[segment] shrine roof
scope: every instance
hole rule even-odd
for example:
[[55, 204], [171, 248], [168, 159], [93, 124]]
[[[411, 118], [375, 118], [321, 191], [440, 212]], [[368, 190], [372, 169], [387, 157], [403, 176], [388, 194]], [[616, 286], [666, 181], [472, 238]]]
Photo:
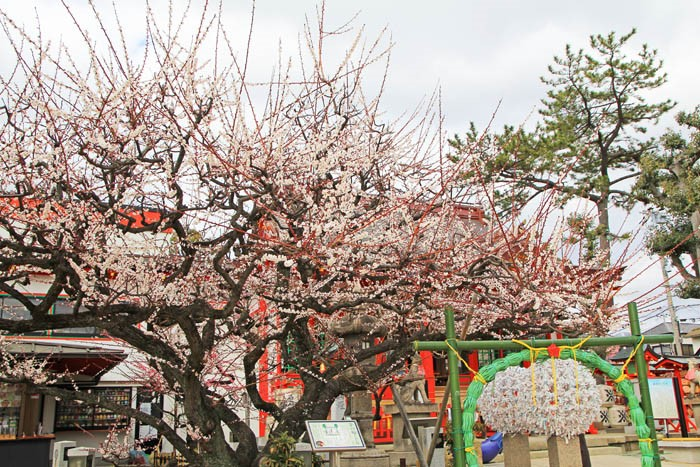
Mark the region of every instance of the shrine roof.
[[[630, 346], [621, 347], [616, 354], [609, 358], [609, 360], [616, 361], [625, 361], [630, 355], [634, 347]], [[650, 345], [646, 345], [644, 348], [645, 353], [649, 352], [648, 353], [657, 359], [663, 357], [660, 353]]]
[[689, 360], [694, 357], [688, 356], [664, 356], [663, 358], [651, 364], [655, 369], [664, 368], [672, 368], [674, 367], [687, 368]]
[[[645, 331], [644, 334], [649, 335], [668, 334], [672, 334], [673, 332], [670, 322], [663, 322]], [[681, 322], [679, 325], [681, 335], [686, 335], [692, 331], [699, 329], [696, 323], [685, 323]]]

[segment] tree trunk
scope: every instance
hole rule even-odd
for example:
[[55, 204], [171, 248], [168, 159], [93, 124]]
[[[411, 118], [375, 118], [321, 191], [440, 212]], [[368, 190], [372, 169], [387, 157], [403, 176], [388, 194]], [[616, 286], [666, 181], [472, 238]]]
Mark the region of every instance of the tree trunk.
[[[693, 234], [696, 240], [695, 250], [694, 255], [694, 259], [700, 258], [700, 229], [700, 211], [694, 210], [690, 217], [691, 223], [693, 230]], [[695, 275], [695, 277], [700, 278], [700, 265], [698, 265], [697, 261], [694, 261], [692, 265]]]
[[600, 250], [605, 254], [604, 265], [602, 266], [609, 266], [611, 263], [611, 251], [610, 232], [609, 209], [609, 202], [607, 194], [601, 194], [601, 200], [597, 203], [598, 217], [598, 230], [599, 228], [598, 237]]
[[256, 456], [240, 456], [239, 453], [234, 453], [231, 447], [227, 442], [224, 435], [223, 430], [218, 430], [209, 440], [201, 444], [201, 467], [228, 467], [232, 466], [241, 467], [251, 467]]

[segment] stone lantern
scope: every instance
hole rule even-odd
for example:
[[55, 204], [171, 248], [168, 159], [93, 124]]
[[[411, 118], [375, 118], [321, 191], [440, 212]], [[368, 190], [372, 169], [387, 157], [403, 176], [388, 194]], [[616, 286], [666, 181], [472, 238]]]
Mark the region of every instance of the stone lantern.
[[[378, 319], [367, 315], [362, 315], [345, 316], [341, 318], [331, 326], [330, 330], [337, 336], [343, 339], [344, 347], [348, 348], [352, 353], [373, 345], [376, 338], [385, 337], [387, 332], [386, 327], [380, 324]], [[348, 403], [345, 414], [358, 422], [363, 437], [368, 448], [374, 448], [373, 425], [373, 406], [372, 395], [368, 390], [351, 392], [348, 396]], [[361, 369], [353, 368], [348, 370], [348, 376], [352, 376], [354, 372], [371, 371], [377, 368], [373, 357], [358, 363]]]

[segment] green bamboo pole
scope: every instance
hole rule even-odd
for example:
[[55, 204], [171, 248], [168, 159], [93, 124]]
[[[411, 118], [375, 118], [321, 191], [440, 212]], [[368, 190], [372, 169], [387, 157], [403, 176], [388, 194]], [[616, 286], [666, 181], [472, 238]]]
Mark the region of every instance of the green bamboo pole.
[[[452, 404], [452, 428], [453, 450], [454, 467], [465, 467], [465, 457], [463, 431], [462, 428], [462, 410], [460, 397], [459, 364], [458, 355], [452, 351], [447, 351], [450, 389]], [[446, 339], [448, 344], [454, 348], [457, 342], [456, 337], [454, 318], [454, 313], [451, 307], [446, 307], [445, 311], [446, 333]], [[446, 346], [445, 343], [441, 343], [444, 350]]]
[[[661, 467], [658, 443], [656, 436], [656, 432], [652, 409], [647, 372], [648, 370], [643, 348], [640, 349], [635, 356], [635, 361], [641, 399], [641, 405], [646, 417], [646, 421], [650, 431], [650, 435], [655, 467]], [[638, 342], [642, 335], [640, 327], [636, 303], [632, 302], [628, 304], [628, 312], [630, 324], [630, 330], [632, 335]], [[645, 336], [644, 341], [645, 343], [649, 342], [649, 337]]]
[[[465, 351], [481, 349], [484, 350], [523, 350], [523, 345], [510, 341], [457, 341], [451, 344], [454, 348], [460, 351]], [[590, 338], [581, 346], [583, 347], [622, 345], [633, 346], [639, 342], [639, 335], [634, 336], [630, 336]], [[551, 344], [559, 346], [573, 346], [585, 339], [577, 338], [575, 339], [533, 339], [525, 341], [530, 345], [539, 348], [546, 347]], [[436, 341], [417, 341], [413, 343], [416, 350], [437, 351], [443, 351], [447, 348], [444, 342]], [[644, 344], [650, 344], [669, 343], [673, 342], [673, 335], [649, 335], [644, 337]]]

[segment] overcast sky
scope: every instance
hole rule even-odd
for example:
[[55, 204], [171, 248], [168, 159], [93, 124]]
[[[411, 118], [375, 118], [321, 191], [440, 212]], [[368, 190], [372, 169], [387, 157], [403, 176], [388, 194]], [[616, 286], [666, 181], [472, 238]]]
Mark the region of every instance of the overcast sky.
[[[638, 32], [628, 51], [633, 54], [642, 42], [659, 51], [669, 82], [659, 92], [659, 98], [671, 98], [678, 102], [678, 109], [689, 109], [700, 104], [700, 28], [697, 24], [700, 13], [700, 2], [693, 0], [589, 0], [585, 2], [553, 0], [495, 0], [491, 1], [459, 0], [326, 0], [326, 24], [328, 29], [340, 26], [357, 13], [356, 26], [365, 26], [367, 38], [372, 39], [386, 27], [393, 43], [387, 91], [384, 104], [388, 112], [397, 113], [409, 109], [439, 86], [442, 91], [446, 127], [449, 132], [461, 131], [472, 120], [482, 127], [490, 121], [500, 102], [494, 122], [517, 124], [536, 119], [533, 111], [546, 91], [539, 78], [545, 75], [554, 55], [560, 55], [567, 43], [576, 48], [586, 47], [590, 34], [626, 33], [635, 27]], [[258, 0], [255, 5], [255, 26], [253, 40], [256, 67], [266, 70], [273, 65], [280, 39], [286, 52], [293, 54], [306, 16], [314, 17], [317, 4], [316, 0]], [[58, 0], [24, 0], [11, 2], [2, 7], [12, 17], [31, 27], [38, 13], [46, 37], [61, 37], [70, 44], [76, 35]], [[247, 0], [224, 0], [225, 23], [242, 45], [252, 4]], [[138, 42], [142, 35], [143, 0], [118, 0], [117, 4], [127, 36]], [[67, 0], [80, 20], [87, 12], [86, 1]], [[111, 2], [96, 0], [97, 7], [108, 17], [112, 8]], [[151, 2], [155, 11], [167, 9], [167, 1], [156, 0]], [[174, 0], [175, 5], [185, 4], [180, 0]]]
[[[405, 0], [326, 0], [326, 29], [342, 25], [357, 13], [356, 26], [365, 26], [367, 38], [373, 38], [386, 27], [393, 43], [389, 76], [384, 102], [387, 112], [394, 115], [411, 109], [440, 86], [447, 134], [462, 131], [472, 120], [482, 129], [492, 118], [496, 128], [503, 124], [532, 124], [537, 118], [536, 109], [546, 90], [539, 78], [545, 75], [554, 55], [561, 55], [567, 42], [575, 48], [586, 48], [590, 34], [627, 33], [634, 27], [638, 31], [628, 52], [634, 55], [643, 42], [658, 51], [669, 81], [651, 100], [670, 98], [678, 102], [677, 110], [689, 110], [700, 104], [700, 26], [700, 2], [693, 0], [629, 0], [547, 1]], [[286, 53], [293, 54], [306, 16], [314, 17], [317, 3], [312, 0], [257, 0], [255, 7], [253, 50], [259, 70], [273, 66], [280, 40]], [[57, 0], [17, 0], [1, 7], [19, 22], [32, 26], [38, 14], [44, 35], [62, 38], [69, 44], [77, 37]], [[142, 2], [137, 0], [117, 0], [128, 41], [136, 48], [143, 38]], [[224, 0], [225, 25], [243, 43], [249, 20], [251, 1]], [[652, 267], [638, 279], [637, 286], [629, 287], [622, 301], [634, 298], [660, 282], [659, 267]], [[67, 0], [79, 19], [87, 10], [85, 1]], [[629, 273], [635, 275], [650, 263], [646, 259], [630, 266]], [[96, 0], [99, 9], [107, 14], [112, 10], [111, 2]], [[7, 69], [9, 56], [0, 50], [0, 69]], [[167, 2], [153, 0], [154, 11], [166, 10]], [[661, 126], [673, 125], [670, 114]]]
[[[585, 1], [487, 1], [465, 0], [444, 1], [386, 0], [361, 1], [328, 0], [326, 13], [329, 26], [339, 23], [359, 11], [358, 23], [366, 25], [369, 36], [387, 26], [394, 43], [386, 105], [399, 108], [411, 104], [440, 84], [447, 129], [459, 130], [473, 120], [483, 125], [488, 123], [500, 100], [501, 105], [495, 121], [517, 124], [526, 120], [545, 93], [539, 77], [545, 75], [554, 55], [561, 54], [567, 42], [576, 48], [586, 47], [591, 34], [626, 33], [635, 27], [638, 32], [629, 51], [634, 54], [643, 42], [658, 50], [669, 78], [661, 96], [677, 100], [680, 108], [691, 108], [700, 103], [700, 26], [700, 1], [593, 0]], [[298, 28], [305, 13], [313, 12], [315, 2], [258, 0], [257, 19], [269, 18], [286, 23], [291, 30]], [[257, 31], [260, 40], [262, 31]]]

